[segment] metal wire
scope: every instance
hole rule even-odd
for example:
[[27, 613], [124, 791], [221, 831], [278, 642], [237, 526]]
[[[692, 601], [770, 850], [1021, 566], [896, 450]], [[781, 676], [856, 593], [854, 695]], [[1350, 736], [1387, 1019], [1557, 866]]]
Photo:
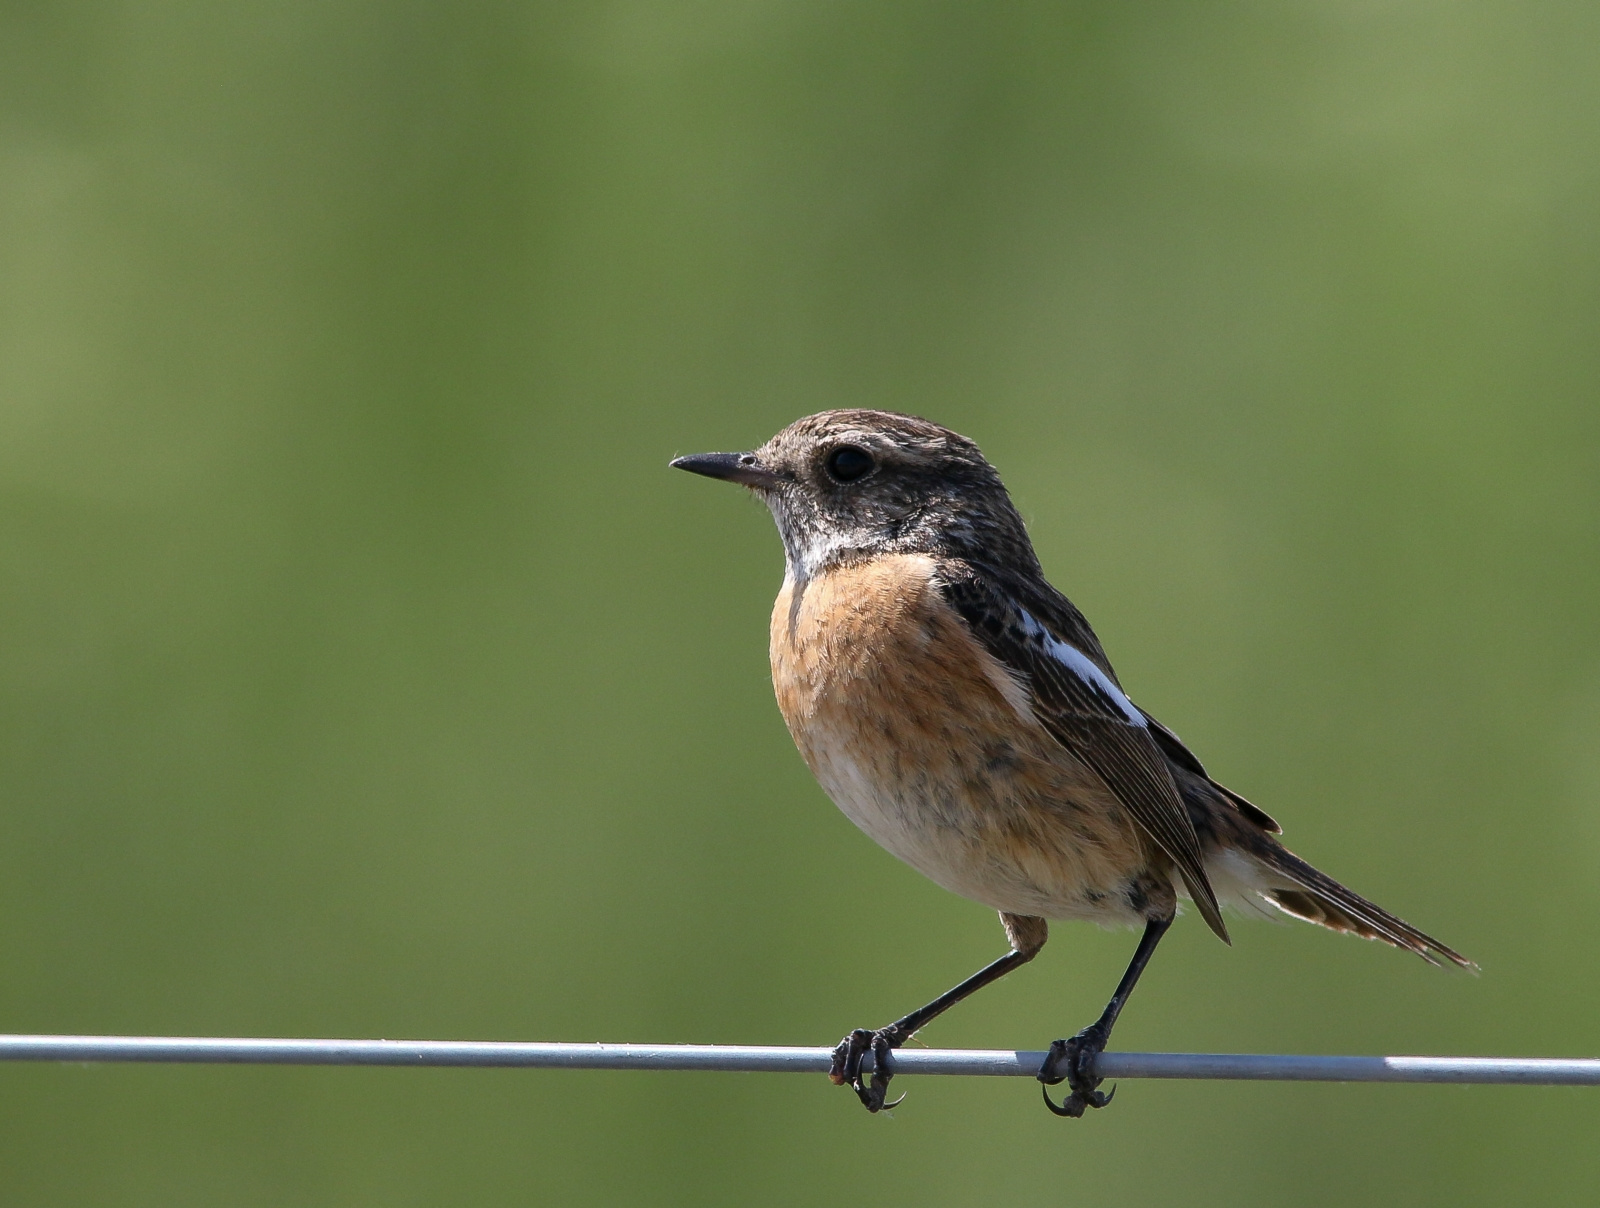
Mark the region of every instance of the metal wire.
[[[800, 1047], [181, 1037], [0, 1035], [0, 1061], [113, 1062], [431, 1067], [480, 1067], [826, 1073], [832, 1049]], [[1600, 1085], [1600, 1059], [1546, 1059], [1391, 1056], [1329, 1056], [1107, 1052], [1098, 1058], [1096, 1074], [1108, 1078], [1454, 1083], [1550, 1085]], [[1042, 1051], [908, 1049], [893, 1054], [894, 1073], [1034, 1077], [1045, 1056]]]

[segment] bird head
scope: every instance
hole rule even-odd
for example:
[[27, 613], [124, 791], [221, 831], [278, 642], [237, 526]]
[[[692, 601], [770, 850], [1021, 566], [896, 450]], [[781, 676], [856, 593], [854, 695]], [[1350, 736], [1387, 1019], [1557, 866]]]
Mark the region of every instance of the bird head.
[[821, 412], [796, 421], [753, 452], [690, 455], [671, 462], [674, 467], [747, 486], [765, 501], [772, 512], [784, 544], [790, 575], [803, 580], [831, 567], [893, 553], [924, 553], [1025, 567], [1037, 565], [1025, 529], [996, 471], [970, 439], [930, 421], [898, 413], [856, 409]]

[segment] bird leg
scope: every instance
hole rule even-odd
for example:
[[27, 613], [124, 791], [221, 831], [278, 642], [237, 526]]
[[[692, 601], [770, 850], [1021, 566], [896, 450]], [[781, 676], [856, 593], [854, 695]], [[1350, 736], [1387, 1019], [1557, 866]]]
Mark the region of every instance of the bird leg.
[[[887, 1026], [876, 1030], [854, 1029], [834, 1049], [829, 1078], [836, 1085], [850, 1085], [868, 1111], [874, 1113], [899, 1102], [885, 1103], [886, 1093], [892, 1075], [887, 1055], [910, 1039], [921, 1028], [955, 1004], [1034, 958], [1047, 939], [1046, 920], [1029, 916], [1002, 914], [1001, 918], [1014, 949], [922, 1007]], [[870, 1083], [863, 1082], [862, 1067], [867, 1053], [874, 1057]]]
[[[1046, 1105], [1058, 1116], [1080, 1118], [1088, 1107], [1101, 1108], [1111, 1101], [1114, 1092], [1102, 1093], [1097, 1089], [1103, 1080], [1094, 1074], [1096, 1060], [1105, 1047], [1120, 1012], [1161, 939], [1173, 922], [1172, 917], [1149, 920], [1137, 949], [1113, 996], [1098, 1020], [1069, 1039], [1057, 1039], [1052, 1044], [1037, 1076], [1041, 1083]], [[1047, 1087], [1067, 1081], [1072, 1092], [1060, 1106], [1052, 1102]], [[1064, 1060], [1065, 1073], [1056, 1072]]]

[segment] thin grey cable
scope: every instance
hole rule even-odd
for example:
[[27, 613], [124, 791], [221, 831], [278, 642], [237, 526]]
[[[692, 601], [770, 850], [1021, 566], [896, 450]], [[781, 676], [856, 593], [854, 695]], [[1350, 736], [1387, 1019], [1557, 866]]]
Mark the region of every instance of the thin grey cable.
[[[183, 1037], [0, 1035], [0, 1061], [111, 1062], [369, 1066], [480, 1067], [824, 1073], [829, 1069], [832, 1049], [770, 1046], [613, 1044]], [[1097, 1059], [1096, 1074], [1107, 1079], [1182, 1079], [1574, 1085], [1600, 1085], [1600, 1059], [1146, 1053], [1104, 1053]], [[894, 1053], [894, 1073], [1033, 1077], [1045, 1057], [1043, 1051], [906, 1049]]]

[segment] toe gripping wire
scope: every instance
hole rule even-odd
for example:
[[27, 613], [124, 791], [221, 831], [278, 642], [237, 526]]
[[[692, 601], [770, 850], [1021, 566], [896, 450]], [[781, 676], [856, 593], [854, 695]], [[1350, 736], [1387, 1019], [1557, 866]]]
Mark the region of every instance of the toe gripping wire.
[[[854, 1029], [835, 1047], [829, 1077], [835, 1084], [851, 1086], [864, 1106], [873, 1113], [895, 1106], [901, 1101], [885, 1102], [888, 1085], [893, 1076], [889, 1054], [907, 1041], [922, 1027], [955, 1004], [1033, 958], [1039, 948], [1024, 951], [1014, 950], [993, 962], [931, 1002], [886, 1027], [878, 1029]], [[867, 1051], [873, 1054], [873, 1071], [869, 1082], [863, 1082], [862, 1067]]]
[[[1119, 1014], [1162, 938], [1174, 921], [1170, 918], [1149, 920], [1134, 955], [1107, 1007], [1096, 1022], [1069, 1039], [1058, 1039], [1052, 1043], [1037, 1075], [1046, 1105], [1056, 1116], [1079, 1119], [1087, 1109], [1104, 1107], [1112, 1101], [1115, 1091], [1103, 1092], [1097, 1090], [1102, 1081], [1095, 1073], [1096, 1060], [1104, 1050]], [[1069, 1084], [1072, 1093], [1059, 1105], [1051, 1099], [1048, 1088], [1063, 1081]]]

